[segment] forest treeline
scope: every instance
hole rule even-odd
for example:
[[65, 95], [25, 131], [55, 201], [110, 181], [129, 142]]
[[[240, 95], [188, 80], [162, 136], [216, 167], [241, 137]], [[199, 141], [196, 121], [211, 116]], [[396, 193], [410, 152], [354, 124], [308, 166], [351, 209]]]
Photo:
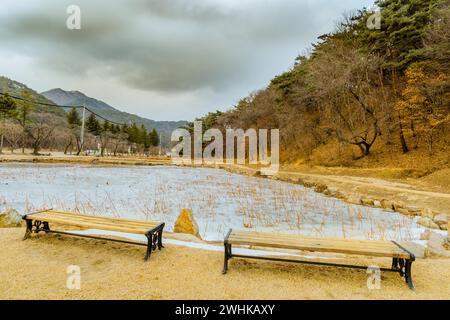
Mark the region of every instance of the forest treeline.
[[82, 120], [79, 112], [75, 107], [66, 113], [62, 113], [65, 118], [63, 125], [55, 114], [38, 108], [39, 103], [34, 102], [31, 90], [23, 89], [20, 93], [21, 100], [16, 99], [7, 93], [0, 95], [0, 154], [6, 146], [13, 152], [19, 148], [23, 154], [26, 148], [31, 148], [33, 154], [38, 155], [42, 149], [62, 151], [66, 154], [73, 153], [78, 155], [82, 152], [94, 152], [99, 155], [135, 154], [143, 154], [158, 153], [160, 138], [155, 128], [149, 131], [143, 125], [139, 126], [135, 123], [129, 124], [120, 124], [112, 123], [106, 120], [99, 121], [94, 113], [90, 113], [85, 120], [85, 130], [82, 138]]
[[308, 54], [297, 58], [292, 69], [274, 78], [265, 89], [255, 92], [242, 99], [228, 112], [213, 112], [200, 119], [207, 124], [204, 128], [215, 127], [223, 130], [228, 127], [247, 129], [252, 128], [280, 128], [281, 159], [285, 162], [305, 161], [326, 165], [352, 165], [363, 159], [384, 155], [420, 153], [435, 157], [441, 154], [448, 165], [450, 138], [450, 14], [449, 1], [435, 0], [381, 0], [376, 2], [381, 12], [381, 29], [368, 28], [368, 20], [374, 13], [365, 9], [344, 17], [334, 32], [321, 36]]

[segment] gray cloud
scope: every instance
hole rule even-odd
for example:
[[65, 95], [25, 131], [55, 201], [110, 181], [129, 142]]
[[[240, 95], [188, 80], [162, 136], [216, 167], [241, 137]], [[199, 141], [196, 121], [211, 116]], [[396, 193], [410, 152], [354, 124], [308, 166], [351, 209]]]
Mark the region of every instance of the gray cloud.
[[[29, 5], [17, 5], [11, 0], [6, 0], [9, 10], [0, 9], [0, 55], [9, 52], [30, 57], [34, 65], [65, 77], [84, 78], [94, 76], [101, 79], [113, 79], [126, 88], [161, 94], [168, 94], [205, 90], [219, 93], [228, 92], [233, 95], [249, 92], [261, 86], [277, 73], [281, 73], [293, 63], [293, 59], [314, 40], [316, 36], [331, 30], [335, 22], [344, 11], [360, 7], [371, 2], [356, 0], [315, 0], [202, 0], [141, 0], [89, 1], [85, 0], [69, 1], [42, 0]], [[80, 5], [82, 12], [82, 30], [65, 29], [66, 7], [73, 3]], [[227, 99], [216, 104], [231, 103]], [[233, 96], [231, 101], [236, 101], [239, 97]], [[198, 101], [203, 105], [206, 101]]]

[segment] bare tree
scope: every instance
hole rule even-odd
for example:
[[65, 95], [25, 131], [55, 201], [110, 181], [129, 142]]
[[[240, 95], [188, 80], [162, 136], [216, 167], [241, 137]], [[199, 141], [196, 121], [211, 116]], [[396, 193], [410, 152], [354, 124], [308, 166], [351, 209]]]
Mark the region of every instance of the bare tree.
[[3, 127], [3, 131], [5, 136], [5, 139], [9, 146], [12, 153], [14, 153], [15, 149], [17, 149], [20, 147], [20, 143], [22, 139], [22, 130], [20, 126], [16, 124], [12, 123], [5, 123]]
[[37, 118], [33, 122], [27, 129], [27, 134], [31, 139], [31, 143], [33, 150], [33, 155], [38, 155], [43, 143], [47, 141], [51, 136], [55, 130], [55, 126], [49, 125], [50, 121], [48, 120], [48, 116], [45, 114], [37, 114], [35, 118]]

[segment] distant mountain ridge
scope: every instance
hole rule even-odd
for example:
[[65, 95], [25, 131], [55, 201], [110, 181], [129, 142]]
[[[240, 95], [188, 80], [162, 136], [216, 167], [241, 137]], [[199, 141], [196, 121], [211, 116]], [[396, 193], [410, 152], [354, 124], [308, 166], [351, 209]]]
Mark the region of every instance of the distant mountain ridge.
[[60, 88], [56, 88], [48, 91], [42, 92], [41, 94], [54, 102], [59, 105], [81, 105], [85, 104], [89, 107], [101, 110], [117, 110], [112, 107], [104, 102], [87, 96], [79, 91], [66, 91]]
[[148, 130], [155, 128], [161, 136], [163, 144], [168, 144], [172, 131], [187, 123], [184, 121], [157, 121], [145, 118], [119, 110], [100, 100], [90, 97], [79, 91], [67, 91], [60, 88], [55, 88], [41, 93], [41, 95], [59, 105], [78, 105], [76, 106], [84, 105], [94, 112], [112, 121], [122, 123], [135, 123], [139, 125], [143, 124]]

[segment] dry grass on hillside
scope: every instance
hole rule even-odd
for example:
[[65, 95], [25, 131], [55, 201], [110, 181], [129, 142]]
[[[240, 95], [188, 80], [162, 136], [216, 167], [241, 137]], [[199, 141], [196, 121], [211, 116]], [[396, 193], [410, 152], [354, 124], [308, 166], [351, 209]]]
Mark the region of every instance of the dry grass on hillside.
[[449, 146], [442, 145], [436, 148], [431, 155], [426, 148], [411, 149], [407, 154], [401, 153], [400, 146], [395, 144], [387, 145], [380, 141], [380, 144], [375, 144], [369, 155], [363, 158], [356, 160], [354, 158], [359, 155], [357, 148], [347, 145], [337, 144], [330, 143], [316, 148], [308, 159], [301, 158], [294, 152], [286, 152], [282, 153], [282, 158], [287, 166], [293, 167], [310, 166], [320, 166], [333, 168], [366, 169], [374, 169], [378, 178], [394, 178], [398, 179], [411, 177], [414, 178], [420, 178], [440, 169], [450, 168], [450, 150]]

